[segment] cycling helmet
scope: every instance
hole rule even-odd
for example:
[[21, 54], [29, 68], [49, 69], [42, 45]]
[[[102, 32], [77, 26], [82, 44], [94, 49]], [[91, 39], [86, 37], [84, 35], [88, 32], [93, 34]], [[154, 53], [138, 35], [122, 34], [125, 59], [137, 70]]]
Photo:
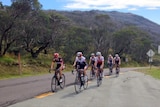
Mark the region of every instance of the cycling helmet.
[[82, 52], [77, 52], [77, 56], [80, 57], [82, 56]]
[[91, 53], [91, 56], [95, 56], [95, 54], [93, 53]]
[[109, 57], [112, 57], [111, 53], [110, 55], [109, 53]]
[[97, 56], [101, 56], [101, 52], [97, 52], [96, 54]]
[[115, 57], [119, 57], [119, 55], [117, 54], [115, 54]]
[[54, 53], [54, 58], [58, 58], [59, 57], [59, 53]]

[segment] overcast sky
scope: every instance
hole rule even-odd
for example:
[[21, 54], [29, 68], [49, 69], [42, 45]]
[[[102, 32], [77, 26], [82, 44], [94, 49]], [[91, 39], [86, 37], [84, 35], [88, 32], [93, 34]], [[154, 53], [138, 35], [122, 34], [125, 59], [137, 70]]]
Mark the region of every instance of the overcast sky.
[[[48, 10], [46, 9], [63, 10], [71, 11], [75, 10], [79, 10], [83, 11], [87, 10], [97, 10], [112, 11], [127, 12], [142, 16], [160, 25], [160, 0], [39, 0], [39, 2], [43, 5], [43, 9]], [[11, 0], [0, 0], [4, 5], [9, 5], [11, 4]]]

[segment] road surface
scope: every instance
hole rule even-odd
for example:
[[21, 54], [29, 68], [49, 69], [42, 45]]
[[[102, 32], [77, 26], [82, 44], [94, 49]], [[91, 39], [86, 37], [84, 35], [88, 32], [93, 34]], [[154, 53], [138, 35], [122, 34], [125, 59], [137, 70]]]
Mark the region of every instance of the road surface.
[[97, 87], [96, 82], [95, 80], [89, 82], [89, 86], [87, 90], [82, 91], [81, 93], [77, 94], [74, 92], [74, 88], [73, 86], [69, 86], [64, 89], [65, 90], [60, 90], [56, 93], [51, 93], [43, 94], [28, 100], [9, 106], [12, 107], [159, 107], [160, 103], [160, 81], [152, 78], [141, 73], [132, 71], [127, 71], [129, 72], [122, 72], [120, 76], [116, 78], [114, 75], [109, 77], [105, 76], [103, 80], [103, 84], [99, 87]]

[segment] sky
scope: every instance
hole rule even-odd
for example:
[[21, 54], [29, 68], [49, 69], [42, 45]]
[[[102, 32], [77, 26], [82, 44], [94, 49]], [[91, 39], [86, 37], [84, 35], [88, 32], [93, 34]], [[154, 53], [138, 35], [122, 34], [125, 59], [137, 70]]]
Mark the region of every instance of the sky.
[[[127, 13], [132, 13], [137, 15], [142, 16], [145, 18], [149, 19], [151, 21], [156, 23], [160, 25], [160, 0], [39, 0], [39, 1], [42, 5], [43, 6], [42, 9], [47, 10], [49, 9], [60, 10], [72, 11], [77, 10], [83, 11], [96, 10], [111, 11], [115, 11]], [[11, 0], [0, 0], [3, 4], [4, 5], [11, 5]]]

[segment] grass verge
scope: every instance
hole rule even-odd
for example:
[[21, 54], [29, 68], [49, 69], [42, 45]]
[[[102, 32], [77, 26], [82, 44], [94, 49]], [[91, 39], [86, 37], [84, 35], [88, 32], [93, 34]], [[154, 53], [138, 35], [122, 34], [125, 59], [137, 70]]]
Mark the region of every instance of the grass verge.
[[150, 70], [150, 68], [138, 70], [138, 71], [143, 73], [147, 75], [151, 75], [153, 77], [157, 79], [160, 79], [160, 68], [156, 67], [152, 67]]

